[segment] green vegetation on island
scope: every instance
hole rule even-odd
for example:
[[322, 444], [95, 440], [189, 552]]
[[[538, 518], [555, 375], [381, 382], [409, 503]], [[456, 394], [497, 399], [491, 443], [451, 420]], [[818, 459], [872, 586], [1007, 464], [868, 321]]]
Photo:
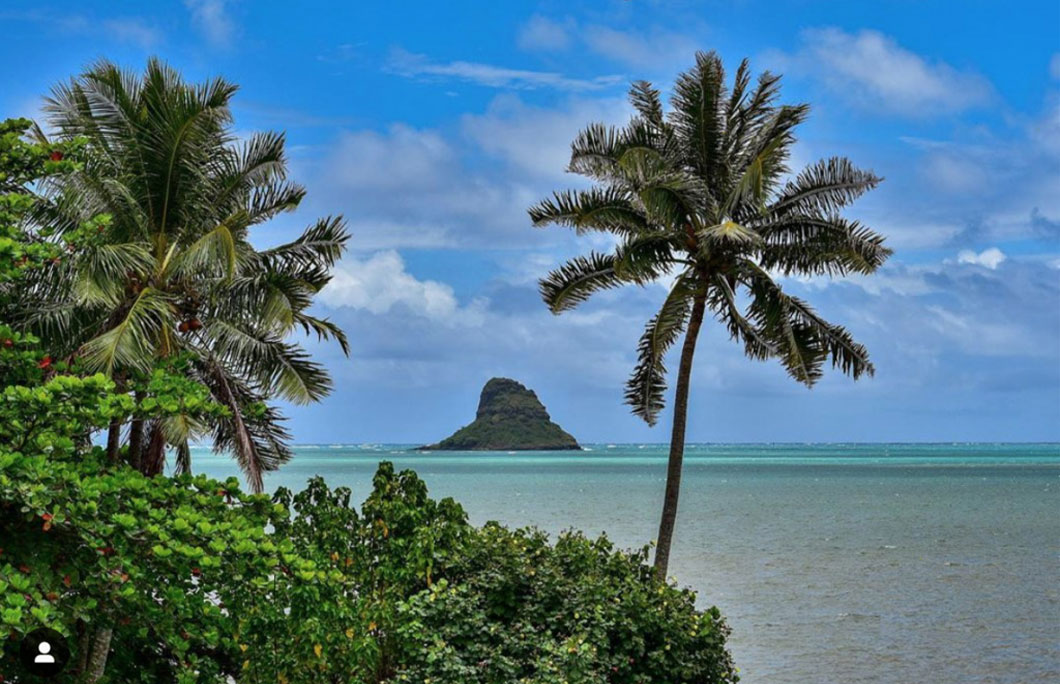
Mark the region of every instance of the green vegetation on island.
[[547, 411], [534, 392], [517, 381], [506, 378], [492, 378], [483, 386], [475, 420], [449, 437], [435, 444], [421, 447], [420, 450], [480, 450], [503, 451], [532, 450], [577, 450], [581, 448], [575, 439], [552, 421]]

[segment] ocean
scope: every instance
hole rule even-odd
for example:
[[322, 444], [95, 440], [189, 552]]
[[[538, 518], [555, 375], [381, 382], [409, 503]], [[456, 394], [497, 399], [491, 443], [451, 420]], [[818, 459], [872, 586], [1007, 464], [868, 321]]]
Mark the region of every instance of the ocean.
[[[696, 590], [701, 604], [719, 606], [732, 628], [730, 646], [744, 681], [750, 684], [845, 682], [964, 684], [972, 682], [1024, 684], [1060, 680], [1060, 444], [743, 444], [688, 446], [670, 572], [678, 583]], [[417, 453], [402, 445], [300, 446], [293, 461], [266, 478], [266, 487], [300, 488], [312, 475], [322, 475], [331, 486], [350, 486], [358, 503], [367, 495], [376, 465], [382, 459], [419, 472], [435, 498], [452, 496], [465, 507], [473, 523], [496, 520], [511, 526], [536, 526], [553, 533], [573, 527], [594, 535], [604, 532], [621, 547], [639, 547], [655, 537], [665, 477], [665, 445], [596, 444], [581, 452]], [[196, 449], [192, 460], [195, 470], [223, 478], [237, 472], [232, 460]]]

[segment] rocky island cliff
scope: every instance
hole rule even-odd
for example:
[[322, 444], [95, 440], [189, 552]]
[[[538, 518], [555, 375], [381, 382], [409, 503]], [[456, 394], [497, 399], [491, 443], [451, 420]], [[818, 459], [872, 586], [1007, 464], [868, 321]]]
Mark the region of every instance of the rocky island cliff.
[[576, 439], [551, 420], [550, 416], [534, 392], [515, 380], [504, 378], [491, 378], [482, 390], [475, 420], [449, 437], [435, 444], [420, 447], [421, 450], [493, 450], [500, 451], [523, 450], [577, 450], [581, 448]]

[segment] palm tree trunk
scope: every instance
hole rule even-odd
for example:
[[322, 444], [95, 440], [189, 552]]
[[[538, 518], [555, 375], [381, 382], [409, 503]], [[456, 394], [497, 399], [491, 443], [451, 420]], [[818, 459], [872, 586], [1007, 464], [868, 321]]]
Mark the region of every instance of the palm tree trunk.
[[677, 512], [684, 451], [690, 377], [695, 349], [705, 310], [705, 297], [697, 295], [694, 301], [682, 349], [674, 402], [674, 418], [670, 446], [666, 486], [654, 560], [654, 570], [657, 578], [662, 581], [666, 579], [673, 533]]
[[[107, 455], [108, 463], [112, 465], [117, 465], [120, 457], [120, 439], [123, 422], [120, 417], [116, 417], [111, 420], [108, 428], [107, 447]], [[124, 376], [120, 376], [116, 381], [115, 391], [121, 394], [125, 392]]]
[[[144, 424], [142, 419], [138, 418], [134, 418], [131, 422], [129, 440], [128, 461], [130, 466], [135, 469], [141, 470], [142, 462]], [[144, 398], [144, 394], [139, 391], [135, 391], [135, 402], [138, 407]]]
[[87, 666], [84, 677], [85, 684], [94, 684], [100, 680], [104, 673], [109, 653], [112, 636], [112, 627], [99, 627], [96, 632], [91, 654]]
[[155, 420], [151, 426], [151, 435], [141, 469], [142, 473], [150, 477], [161, 474], [164, 468], [165, 460], [165, 442], [161, 422]]
[[192, 475], [190, 449], [187, 441], [185, 439], [177, 448], [175, 468], [174, 474], [179, 475]]
[[118, 463], [120, 452], [120, 439], [122, 423], [119, 418], [113, 418], [109, 424], [107, 440], [107, 458], [109, 463], [113, 465]]

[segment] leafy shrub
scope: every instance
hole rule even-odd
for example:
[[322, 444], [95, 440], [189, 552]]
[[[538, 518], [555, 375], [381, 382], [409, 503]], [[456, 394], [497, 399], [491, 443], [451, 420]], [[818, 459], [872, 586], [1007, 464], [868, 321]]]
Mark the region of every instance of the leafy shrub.
[[719, 682], [736, 681], [733, 665], [724, 645], [728, 631], [715, 607], [701, 613], [694, 609], [694, 593], [656, 582], [643, 551], [632, 555], [617, 551], [605, 537], [591, 541], [579, 533], [565, 533], [551, 546], [545, 534], [534, 529], [513, 531], [492, 523], [477, 531], [446, 578], [412, 597], [401, 606], [402, 669], [397, 681], [583, 683]]
[[[89, 436], [118, 416], [139, 415], [192, 421], [219, 408], [202, 388], [160, 366], [143, 385], [144, 397], [138, 403], [101, 375], [81, 377], [44, 368], [33, 339], [19, 336], [11, 347], [0, 342], [0, 368], [9, 384], [0, 395], [0, 602], [0, 655], [5, 683], [28, 681], [15, 660], [19, 637], [40, 626], [51, 627], [69, 637], [75, 681], [282, 684], [415, 682], [641, 684], [652, 682], [711, 684], [737, 681], [725, 644], [727, 629], [716, 610], [696, 611], [693, 594], [655, 580], [644, 553], [617, 552], [605, 538], [591, 540], [572, 532], [551, 543], [540, 531], [471, 526], [463, 509], [451, 499], [432, 500], [417, 474], [380, 463], [371, 492], [359, 510], [351, 506], [349, 488], [331, 489], [318, 477], [297, 495], [282, 489], [273, 497], [243, 494], [234, 478], [221, 482], [201, 476], [147, 477], [89, 444]], [[0, 326], [0, 339], [16, 339], [10, 330]]]

